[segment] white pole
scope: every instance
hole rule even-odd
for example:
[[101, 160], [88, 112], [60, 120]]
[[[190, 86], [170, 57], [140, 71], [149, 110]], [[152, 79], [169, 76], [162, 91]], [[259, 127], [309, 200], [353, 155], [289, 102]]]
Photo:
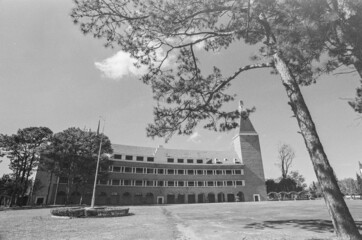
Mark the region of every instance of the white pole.
[[104, 130], [105, 122], [104, 123], [102, 131], [101, 138], [100, 142], [98, 155], [96, 169], [94, 184], [93, 189], [92, 199], [91, 204], [91, 208], [94, 208], [95, 201], [95, 197], [96, 189], [97, 180], [99, 165], [100, 160], [101, 150], [102, 143]]

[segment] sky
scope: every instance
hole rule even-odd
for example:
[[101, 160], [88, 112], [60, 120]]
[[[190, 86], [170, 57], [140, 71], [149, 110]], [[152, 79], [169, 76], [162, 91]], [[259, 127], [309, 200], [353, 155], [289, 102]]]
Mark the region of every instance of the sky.
[[[232, 148], [232, 139], [236, 132], [211, 132], [198, 127], [191, 136], [175, 136], [167, 143], [162, 139], [147, 138], [145, 128], [153, 120], [152, 111], [155, 104], [150, 87], [137, 80], [143, 69], [135, 69], [128, 55], [116, 48], [104, 48], [104, 41], [81, 33], [78, 26], [74, 25], [69, 15], [73, 4], [71, 0], [0, 0], [0, 134], [14, 134], [18, 129], [33, 126], [47, 126], [55, 133], [71, 127], [89, 128], [96, 130], [100, 115], [105, 119], [105, 133], [110, 139], [112, 143], [152, 147], [162, 145], [166, 148], [212, 150], [226, 150]], [[291, 111], [285, 91], [278, 76], [271, 75], [269, 69], [259, 69], [246, 72], [235, 79], [229, 91], [237, 94], [236, 101], [226, 106], [230, 109], [238, 107], [238, 100], [242, 100], [247, 107], [256, 107], [256, 111], [250, 118], [256, 130], [259, 134], [265, 174], [266, 178], [277, 178], [282, 174], [276, 165], [278, 145], [286, 143], [292, 146], [296, 154], [291, 170], [298, 170], [306, 179], [308, 184], [316, 179], [302, 136], [298, 132], [297, 122]], [[359, 82], [357, 73], [322, 76], [315, 85], [301, 88], [329, 160], [339, 179], [350, 177], [354, 178], [358, 170], [358, 161], [362, 161], [362, 118], [349, 107], [346, 99], [353, 98]], [[250, 64], [250, 57], [257, 49], [240, 43], [234, 44], [227, 50], [207, 55], [201, 48], [195, 53], [200, 57], [203, 70], [210, 70], [212, 65], [217, 65], [225, 74], [232, 73], [240, 66]], [[7, 158], [0, 165], [0, 175], [10, 172]]]

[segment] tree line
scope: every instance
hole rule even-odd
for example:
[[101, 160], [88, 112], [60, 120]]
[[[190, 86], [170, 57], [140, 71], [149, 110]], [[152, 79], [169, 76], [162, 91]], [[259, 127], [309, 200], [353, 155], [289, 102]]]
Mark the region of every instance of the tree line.
[[[107, 155], [113, 152], [109, 138], [102, 133], [72, 127], [55, 134], [47, 127], [27, 127], [29, 128], [20, 129], [13, 135], [0, 134], [0, 151], [1, 155], [7, 157], [10, 161], [9, 167], [12, 173], [8, 174], [4, 174], [0, 181], [0, 194], [5, 195], [10, 197], [10, 206], [16, 205], [20, 206], [28, 204], [34, 191], [38, 190], [44, 187], [40, 182], [34, 182], [34, 178], [33, 174], [37, 170], [48, 172], [50, 175], [49, 183], [53, 182], [56, 177], [59, 181], [60, 177], [67, 182], [66, 192], [67, 196], [67, 203], [69, 203], [69, 195], [71, 186], [76, 187], [83, 195], [87, 188], [85, 187], [94, 182], [95, 171], [100, 142], [102, 137], [101, 152], [101, 158], [100, 165], [101, 169], [107, 169]], [[106, 177], [107, 171], [100, 171], [98, 178], [101, 179]], [[48, 188], [48, 197], [50, 188]], [[47, 204], [49, 199], [46, 199]]]

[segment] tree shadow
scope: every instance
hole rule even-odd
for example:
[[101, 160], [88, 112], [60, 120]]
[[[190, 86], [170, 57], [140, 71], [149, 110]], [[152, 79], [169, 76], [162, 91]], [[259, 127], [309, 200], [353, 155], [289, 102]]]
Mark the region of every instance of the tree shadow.
[[[287, 220], [283, 220], [269, 221], [257, 222], [248, 224], [243, 228], [252, 228], [261, 230], [268, 229], [282, 229], [286, 227], [292, 227], [315, 232], [319, 233], [334, 232], [332, 221], [328, 220], [320, 219], [291, 219]], [[355, 221], [357, 227], [361, 232], [362, 228], [362, 221]]]

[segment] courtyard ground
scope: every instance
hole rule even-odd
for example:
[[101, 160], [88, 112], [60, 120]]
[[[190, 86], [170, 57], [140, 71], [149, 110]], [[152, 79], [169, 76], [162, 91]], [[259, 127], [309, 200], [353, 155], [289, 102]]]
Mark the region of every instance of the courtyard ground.
[[[139, 239], [170, 240], [174, 239], [179, 240], [217, 240], [260, 240], [265, 239], [286, 240], [291, 239], [296, 240], [303, 239], [314, 240], [321, 239], [325, 240], [334, 238], [333, 228], [323, 200], [315, 200], [313, 201], [300, 201], [233, 203], [198, 204], [180, 205], [130, 206], [131, 216], [114, 218], [87, 218], [61, 219], [51, 217], [49, 209], [14, 210], [0, 211], [0, 240], [13, 239], [109, 239], [134, 240]], [[362, 230], [362, 200], [346, 200], [349, 208], [360, 230]]]

